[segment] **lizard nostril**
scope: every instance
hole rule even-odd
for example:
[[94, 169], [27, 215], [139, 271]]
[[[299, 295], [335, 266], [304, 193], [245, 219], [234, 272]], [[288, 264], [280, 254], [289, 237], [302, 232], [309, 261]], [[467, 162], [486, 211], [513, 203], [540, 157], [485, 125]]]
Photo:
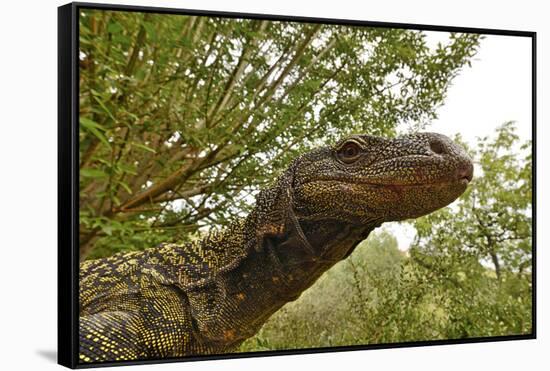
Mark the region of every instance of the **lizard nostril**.
[[431, 141], [430, 142], [430, 148], [434, 153], [438, 154], [442, 154], [446, 153], [445, 147], [443, 143], [441, 141], [437, 140], [433, 140]]

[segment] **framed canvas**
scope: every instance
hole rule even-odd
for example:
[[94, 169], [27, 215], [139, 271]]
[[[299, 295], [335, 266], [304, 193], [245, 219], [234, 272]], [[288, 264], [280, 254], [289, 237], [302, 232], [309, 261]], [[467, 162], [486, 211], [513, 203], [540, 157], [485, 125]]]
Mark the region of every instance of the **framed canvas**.
[[59, 363], [71, 368], [402, 347], [525, 339], [536, 337], [535, 160], [536, 36], [534, 32], [254, 14], [81, 3], [71, 3], [58, 8], [58, 162], [58, 340]]

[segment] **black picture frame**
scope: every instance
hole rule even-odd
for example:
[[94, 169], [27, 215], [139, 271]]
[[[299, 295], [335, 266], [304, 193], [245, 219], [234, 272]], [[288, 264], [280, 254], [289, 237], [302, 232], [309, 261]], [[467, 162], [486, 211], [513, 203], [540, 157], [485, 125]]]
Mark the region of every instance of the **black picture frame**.
[[[537, 150], [536, 131], [536, 56], [537, 32], [433, 25], [380, 22], [357, 20], [321, 18], [213, 11], [75, 2], [58, 7], [58, 14], [58, 363], [69, 368], [83, 368], [205, 360], [346, 351], [438, 345], [536, 339], [537, 320], [536, 313], [536, 281], [537, 276], [536, 239], [537, 214], [536, 193], [536, 154]], [[532, 316], [533, 322], [532, 333], [521, 335], [470, 338], [384, 344], [348, 346], [239, 353], [131, 361], [107, 362], [96, 364], [78, 364], [78, 282], [79, 260], [78, 247], [79, 172], [78, 164], [79, 152], [78, 132], [79, 70], [78, 62], [79, 44], [79, 31], [78, 18], [80, 9], [115, 10], [130, 12], [209, 16], [233, 18], [244, 18], [268, 20], [379, 27], [403, 28], [417, 30], [474, 33], [493, 35], [519, 36], [530, 38], [532, 43], [532, 142], [533, 168], [532, 179], [533, 183], [532, 202], [533, 263], [532, 268], [533, 295]]]

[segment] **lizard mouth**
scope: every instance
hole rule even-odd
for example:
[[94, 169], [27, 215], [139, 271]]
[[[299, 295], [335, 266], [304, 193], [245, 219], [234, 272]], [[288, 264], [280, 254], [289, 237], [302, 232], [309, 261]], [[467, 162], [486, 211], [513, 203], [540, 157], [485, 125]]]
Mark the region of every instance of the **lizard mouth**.
[[[453, 173], [440, 177], [440, 179], [423, 182], [422, 181], [416, 182], [393, 180], [394, 181], [374, 180], [371, 179], [367, 180], [356, 180], [352, 183], [368, 186], [375, 188], [381, 188], [385, 187], [392, 188], [403, 188], [426, 187], [435, 186], [454, 185], [459, 184], [467, 186], [473, 180], [473, 167], [471, 163], [467, 163], [458, 167]], [[317, 180], [317, 182], [321, 181], [330, 182], [341, 181], [344, 183], [350, 180], [345, 179], [326, 179], [324, 180]]]
[[[454, 169], [446, 173], [436, 176], [437, 171], [435, 171], [430, 167], [427, 168], [419, 167], [417, 172], [413, 174], [414, 178], [420, 179], [420, 181], [412, 181], [408, 179], [401, 179], [398, 177], [387, 181], [383, 175], [380, 179], [367, 180], [363, 182], [359, 181], [359, 183], [376, 187], [425, 187], [441, 185], [450, 185], [459, 184], [467, 186], [472, 181], [474, 168], [471, 161], [464, 161], [454, 166]], [[432, 162], [427, 164], [429, 165], [437, 164], [437, 162]], [[418, 156], [410, 156], [413, 158]], [[421, 180], [426, 179], [426, 181]]]
[[471, 181], [465, 178], [449, 181], [444, 181], [425, 183], [417, 183], [403, 184], [381, 183], [363, 183], [369, 185], [376, 187], [401, 188], [417, 188], [437, 186], [444, 186], [448, 185], [450, 186], [458, 184], [467, 186], [469, 183]]
[[[402, 189], [409, 188], [418, 188], [434, 186], [438, 186], [453, 185], [460, 184], [466, 186], [472, 181], [473, 174], [460, 176], [454, 179], [437, 181], [427, 182], [405, 183], [407, 182], [386, 182], [380, 181], [380, 182], [369, 180], [371, 181], [354, 181], [353, 184], [376, 188]], [[323, 183], [332, 183], [341, 182], [344, 184], [348, 183], [346, 179], [328, 179], [318, 180], [310, 182], [304, 184]]]

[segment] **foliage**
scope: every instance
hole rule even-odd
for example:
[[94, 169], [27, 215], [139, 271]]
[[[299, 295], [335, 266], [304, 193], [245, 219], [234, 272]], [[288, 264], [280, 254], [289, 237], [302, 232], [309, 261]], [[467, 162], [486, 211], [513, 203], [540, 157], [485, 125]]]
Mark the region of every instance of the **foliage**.
[[527, 333], [531, 332], [532, 254], [532, 171], [531, 142], [520, 145], [512, 121], [498, 128], [495, 139], [482, 138], [472, 153], [478, 162], [473, 183], [454, 207], [446, 208], [414, 222], [418, 235], [410, 255], [418, 265], [424, 267], [424, 273], [430, 272], [441, 295], [448, 299], [441, 302], [454, 323], [445, 330], [449, 338]]
[[221, 226], [250, 209], [252, 194], [269, 182], [298, 154], [320, 143], [328, 143], [344, 134], [359, 131], [372, 134], [391, 135], [399, 122], [420, 129], [435, 116], [435, 108], [440, 105], [451, 81], [476, 52], [480, 35], [451, 33], [448, 43], [430, 49], [422, 32], [409, 30], [187, 16], [130, 12], [84, 10], [80, 15], [80, 233], [81, 257], [105, 256], [121, 250], [143, 249], [167, 240], [185, 240], [196, 234], [200, 227]]
[[476, 174], [467, 192], [451, 206], [413, 221], [418, 236], [406, 254], [398, 250], [396, 240], [385, 231], [373, 233], [350, 257], [330, 270], [296, 301], [288, 304], [273, 316], [256, 336], [243, 343], [240, 350], [245, 351], [336, 346], [523, 334], [530, 333], [532, 329], [531, 230], [531, 158], [529, 141], [520, 146], [512, 123], [506, 123], [498, 129], [496, 139], [481, 138], [476, 148], [470, 152], [476, 160]]

